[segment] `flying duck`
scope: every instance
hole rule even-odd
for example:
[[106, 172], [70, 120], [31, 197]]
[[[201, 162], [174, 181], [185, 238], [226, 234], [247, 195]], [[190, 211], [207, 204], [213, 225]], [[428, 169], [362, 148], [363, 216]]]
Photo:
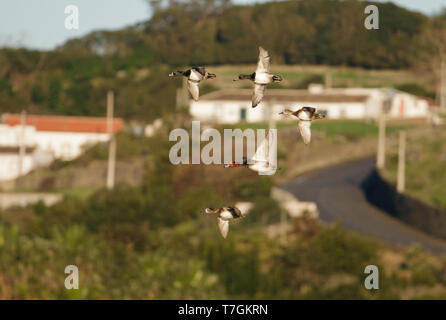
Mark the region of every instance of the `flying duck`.
[[303, 140], [304, 144], [309, 145], [311, 138], [311, 132], [310, 128], [311, 126], [312, 120], [325, 118], [325, 115], [316, 112], [316, 109], [311, 107], [303, 107], [296, 111], [292, 111], [288, 109], [282, 110], [284, 111], [279, 114], [283, 114], [289, 116], [294, 116], [298, 118], [298, 124], [299, 130]]
[[277, 169], [277, 159], [274, 159], [274, 154], [270, 154], [270, 150], [269, 139], [271, 134], [275, 135], [274, 131], [269, 132], [267, 137], [265, 137], [253, 156], [250, 163], [249, 168], [250, 169], [257, 172], [261, 175], [271, 175], [275, 173]]
[[279, 82], [284, 79], [279, 75], [274, 75], [269, 73], [270, 61], [270, 56], [268, 52], [263, 48], [259, 45], [259, 56], [258, 61], [257, 68], [255, 72], [249, 75], [240, 74], [234, 81], [241, 80], [249, 80], [253, 81], [255, 85], [253, 94], [252, 99], [252, 107], [255, 108], [261, 101], [264, 95], [265, 90], [267, 84], [274, 82]]
[[185, 71], [176, 71], [169, 73], [169, 77], [183, 76], [187, 78], [187, 87], [192, 96], [195, 101], [197, 101], [199, 97], [199, 83], [203, 80], [216, 78], [216, 75], [206, 71], [205, 67], [193, 67]]
[[248, 158], [244, 157], [243, 156], [243, 160], [242, 163], [240, 163], [234, 162], [234, 161], [228, 164], [224, 164], [225, 169], [226, 168], [230, 168], [243, 166], [247, 166], [249, 165], [249, 161]]
[[219, 209], [207, 208], [204, 209], [204, 213], [217, 215], [218, 224], [220, 231], [221, 234], [223, 238], [226, 238], [228, 233], [229, 227], [229, 221], [247, 216], [247, 214], [242, 213], [238, 208], [234, 207], [223, 207]]

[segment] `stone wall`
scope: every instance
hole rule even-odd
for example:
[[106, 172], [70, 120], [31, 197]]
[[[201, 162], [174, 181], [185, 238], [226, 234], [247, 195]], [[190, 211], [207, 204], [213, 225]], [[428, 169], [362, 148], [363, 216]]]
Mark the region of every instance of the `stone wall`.
[[446, 239], [446, 210], [432, 207], [419, 200], [404, 194], [400, 194], [396, 191], [395, 187], [383, 179], [377, 170], [373, 170], [363, 183], [362, 187], [369, 202], [415, 228], [434, 236], [444, 239]]

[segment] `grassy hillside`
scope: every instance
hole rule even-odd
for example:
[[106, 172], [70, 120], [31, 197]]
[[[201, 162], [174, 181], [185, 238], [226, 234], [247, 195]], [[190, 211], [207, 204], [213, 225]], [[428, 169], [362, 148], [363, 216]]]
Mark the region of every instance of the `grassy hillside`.
[[[437, 207], [446, 208], [446, 132], [444, 127], [432, 128], [408, 133], [406, 159], [406, 187], [407, 193], [432, 205]], [[395, 136], [391, 147], [387, 155], [387, 167], [384, 172], [386, 178], [395, 183], [396, 183], [396, 178], [398, 158], [397, 149], [397, 141]]]
[[[306, 89], [310, 83], [325, 83], [326, 77], [330, 77], [332, 87], [393, 87], [405, 89], [404, 87], [410, 85], [422, 87], [426, 86], [427, 82], [427, 78], [419, 75], [415, 72], [410, 70], [370, 70], [352, 67], [346, 67], [307, 65], [280, 65], [272, 64], [270, 72], [281, 75], [285, 78], [281, 83], [271, 86], [274, 88]], [[217, 74], [217, 78], [203, 83], [205, 85], [221, 88], [250, 87], [248, 82], [233, 82], [234, 77], [240, 73], [251, 73], [257, 67], [254, 65], [226, 65], [222, 66], [210, 66], [208, 69]], [[271, 57], [274, 63], [275, 57]], [[429, 96], [433, 93], [427, 93]]]

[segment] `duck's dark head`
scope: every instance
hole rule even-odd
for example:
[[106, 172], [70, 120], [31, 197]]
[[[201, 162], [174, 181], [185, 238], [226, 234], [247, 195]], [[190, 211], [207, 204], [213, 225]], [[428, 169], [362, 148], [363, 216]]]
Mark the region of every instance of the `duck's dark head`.
[[216, 78], [216, 74], [210, 73], [207, 74], [207, 79], [215, 79]]
[[252, 75], [249, 75], [242, 74], [238, 75], [235, 79], [234, 77], [233, 81], [244, 80], [251, 80], [253, 78]]
[[310, 112], [308, 113], [314, 114], [316, 111], [316, 109], [312, 107], [309, 107], [305, 106], [301, 108], [303, 109], [302, 110], [306, 112]]
[[280, 75], [273, 75], [273, 82], [281, 82], [283, 79]]
[[325, 117], [325, 115], [324, 114], [316, 113], [314, 115], [314, 119], [324, 119]]

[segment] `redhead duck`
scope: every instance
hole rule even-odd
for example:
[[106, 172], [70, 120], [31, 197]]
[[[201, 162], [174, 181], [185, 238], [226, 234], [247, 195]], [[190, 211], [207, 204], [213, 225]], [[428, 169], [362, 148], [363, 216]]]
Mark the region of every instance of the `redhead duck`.
[[310, 128], [311, 126], [312, 120], [325, 118], [325, 116], [319, 113], [317, 113], [315, 108], [309, 107], [302, 107], [300, 110], [294, 111], [287, 109], [283, 110], [280, 114], [288, 116], [294, 116], [298, 118], [298, 124], [299, 130], [303, 140], [304, 144], [309, 145], [311, 138], [311, 132]]
[[212, 214], [217, 216], [218, 224], [220, 231], [221, 234], [223, 238], [226, 238], [228, 233], [229, 227], [229, 221], [245, 217], [247, 214], [242, 213], [238, 208], [227, 206], [229, 207], [224, 207], [217, 209], [210, 208], [206, 208], [204, 209], [204, 213], [208, 214]]

